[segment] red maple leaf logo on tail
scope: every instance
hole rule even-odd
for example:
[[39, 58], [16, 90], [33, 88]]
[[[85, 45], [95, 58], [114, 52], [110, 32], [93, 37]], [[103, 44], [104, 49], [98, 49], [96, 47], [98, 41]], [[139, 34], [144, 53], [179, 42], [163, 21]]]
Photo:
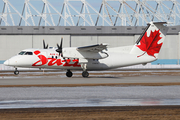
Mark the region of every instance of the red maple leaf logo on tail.
[[140, 43], [141, 44], [136, 46], [143, 51], [145, 52], [143, 54], [138, 56], [139, 57], [145, 54], [146, 53], [151, 56], [155, 57], [156, 58], [154, 55], [155, 53], [159, 53], [161, 47], [163, 43], [158, 44], [158, 41], [163, 37], [160, 37], [160, 33], [161, 34], [158, 29], [156, 32], [156, 29], [153, 33], [152, 30], [149, 37], [147, 37], [147, 32], [145, 33], [140, 42]]

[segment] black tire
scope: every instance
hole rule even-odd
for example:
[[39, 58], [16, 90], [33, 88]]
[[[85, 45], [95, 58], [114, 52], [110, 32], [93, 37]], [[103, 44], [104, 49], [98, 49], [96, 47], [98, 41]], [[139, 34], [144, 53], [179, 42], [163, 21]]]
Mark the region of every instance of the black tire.
[[86, 71], [83, 71], [82, 74], [83, 77], [87, 78], [89, 75], [90, 74]]
[[67, 77], [72, 77], [73, 75], [74, 74], [70, 71], [66, 72], [66, 74]]
[[13, 72], [15, 73], [13, 74], [18, 75], [19, 73], [19, 71], [17, 70]]

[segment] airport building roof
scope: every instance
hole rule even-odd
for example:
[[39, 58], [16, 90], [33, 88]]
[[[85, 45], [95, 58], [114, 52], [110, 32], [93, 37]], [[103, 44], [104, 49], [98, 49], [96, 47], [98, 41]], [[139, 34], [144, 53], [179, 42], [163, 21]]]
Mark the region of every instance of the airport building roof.
[[[146, 26], [0, 26], [0, 35], [139, 35], [142, 33]], [[180, 30], [180, 25], [178, 26], [169, 26], [169, 29], [167, 34], [171, 35], [175, 35], [179, 34]]]

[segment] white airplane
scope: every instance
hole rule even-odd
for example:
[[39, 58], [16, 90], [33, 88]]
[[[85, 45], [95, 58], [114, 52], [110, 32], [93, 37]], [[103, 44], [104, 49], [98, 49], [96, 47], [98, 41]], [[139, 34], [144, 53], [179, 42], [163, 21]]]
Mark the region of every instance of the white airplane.
[[4, 64], [8, 66], [13, 66], [15, 69], [14, 74], [16, 75], [20, 74], [16, 67], [34, 68], [65, 69], [67, 70], [66, 75], [68, 77], [72, 77], [73, 73], [72, 74], [71, 70], [82, 70], [82, 77], [88, 77], [89, 75], [88, 71], [94, 71], [105, 70], [122, 67], [140, 64], [145, 64], [154, 61], [158, 59], [158, 55], [161, 48], [167, 32], [169, 28], [163, 25], [168, 23], [164, 22], [150, 22], [145, 30], [142, 34], [137, 41], [135, 45], [111, 48], [107, 48], [107, 44], [98, 44], [89, 46], [79, 47], [74, 47], [62, 48], [62, 38], [60, 46], [57, 44], [58, 49], [48, 49], [48, 45], [46, 46], [43, 40], [44, 49], [27, 49], [23, 50], [17, 55], [5, 61]]

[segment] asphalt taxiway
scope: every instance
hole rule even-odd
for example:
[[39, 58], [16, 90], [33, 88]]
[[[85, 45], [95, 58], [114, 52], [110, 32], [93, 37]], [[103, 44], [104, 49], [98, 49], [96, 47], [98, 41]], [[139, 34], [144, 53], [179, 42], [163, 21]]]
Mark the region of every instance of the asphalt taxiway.
[[129, 84], [137, 84], [137, 85], [141, 83], [150, 83], [148, 84], [155, 83], [180, 83], [180, 77], [178, 76], [137, 76], [135, 77], [125, 77], [105, 78], [95, 78], [97, 77], [84, 78], [78, 77], [80, 78], [56, 78], [52, 77], [36, 78], [18, 78], [14, 79], [10, 78], [6, 78], [0, 79], [0, 86], [7, 86], [27, 85], [32, 85], [30, 86], [37, 85], [53, 85], [57, 86], [57, 85], [61, 86], [65, 85], [69, 86], [70, 85], [80, 85], [84, 86], [92, 85], [92, 86], [97, 84], [98, 85], [102, 85], [107, 84], [111, 85], [115, 84], [120, 85], [124, 83]]
[[90, 72], [90, 78], [84, 78], [81, 76], [81, 72], [74, 72], [74, 76], [72, 78], [68, 78], [65, 76], [65, 72], [21, 72], [21, 75], [16, 76], [11, 72], [4, 72], [0, 73], [0, 109], [21, 108], [33, 108], [56, 107], [72, 107], [105, 106], [132, 106], [155, 105], [180, 105], [180, 78], [180, 70], [166, 70], [154, 71], [150, 70], [148, 71], [116, 71], [94, 72]]
[[116, 85], [131, 84], [137, 85], [146, 84], [155, 84], [160, 83], [164, 84], [166, 83], [170, 85], [174, 85], [175, 84], [180, 85], [180, 70], [163, 70], [157, 71], [151, 70], [145, 71], [141, 70], [143, 71], [114, 71], [94, 72], [90, 72], [90, 76], [87, 78], [83, 78], [80, 71], [74, 72], [74, 76], [72, 78], [68, 78], [65, 76], [65, 72], [44, 72], [46, 73], [38, 72], [22, 72], [17, 76], [15, 75], [11, 72], [0, 73], [0, 87], [7, 86], [22, 86], [24, 85], [29, 86], [33, 85], [35, 86], [42, 85], [40, 86], [46, 85], [44, 86], [51, 85], [59, 86], [68, 85], [66, 86], [75, 85], [81, 86], [100, 85], [105, 85], [105, 84], [109, 85], [118, 84]]
[[95, 107], [100, 106], [136, 106], [159, 105], [180, 105], [180, 87], [178, 86], [130, 86], [126, 87], [118, 86], [85, 86], [83, 87], [16, 87], [0, 88], [0, 109], [19, 108], [32, 108], [65, 107], [86, 107], [91, 106]]

